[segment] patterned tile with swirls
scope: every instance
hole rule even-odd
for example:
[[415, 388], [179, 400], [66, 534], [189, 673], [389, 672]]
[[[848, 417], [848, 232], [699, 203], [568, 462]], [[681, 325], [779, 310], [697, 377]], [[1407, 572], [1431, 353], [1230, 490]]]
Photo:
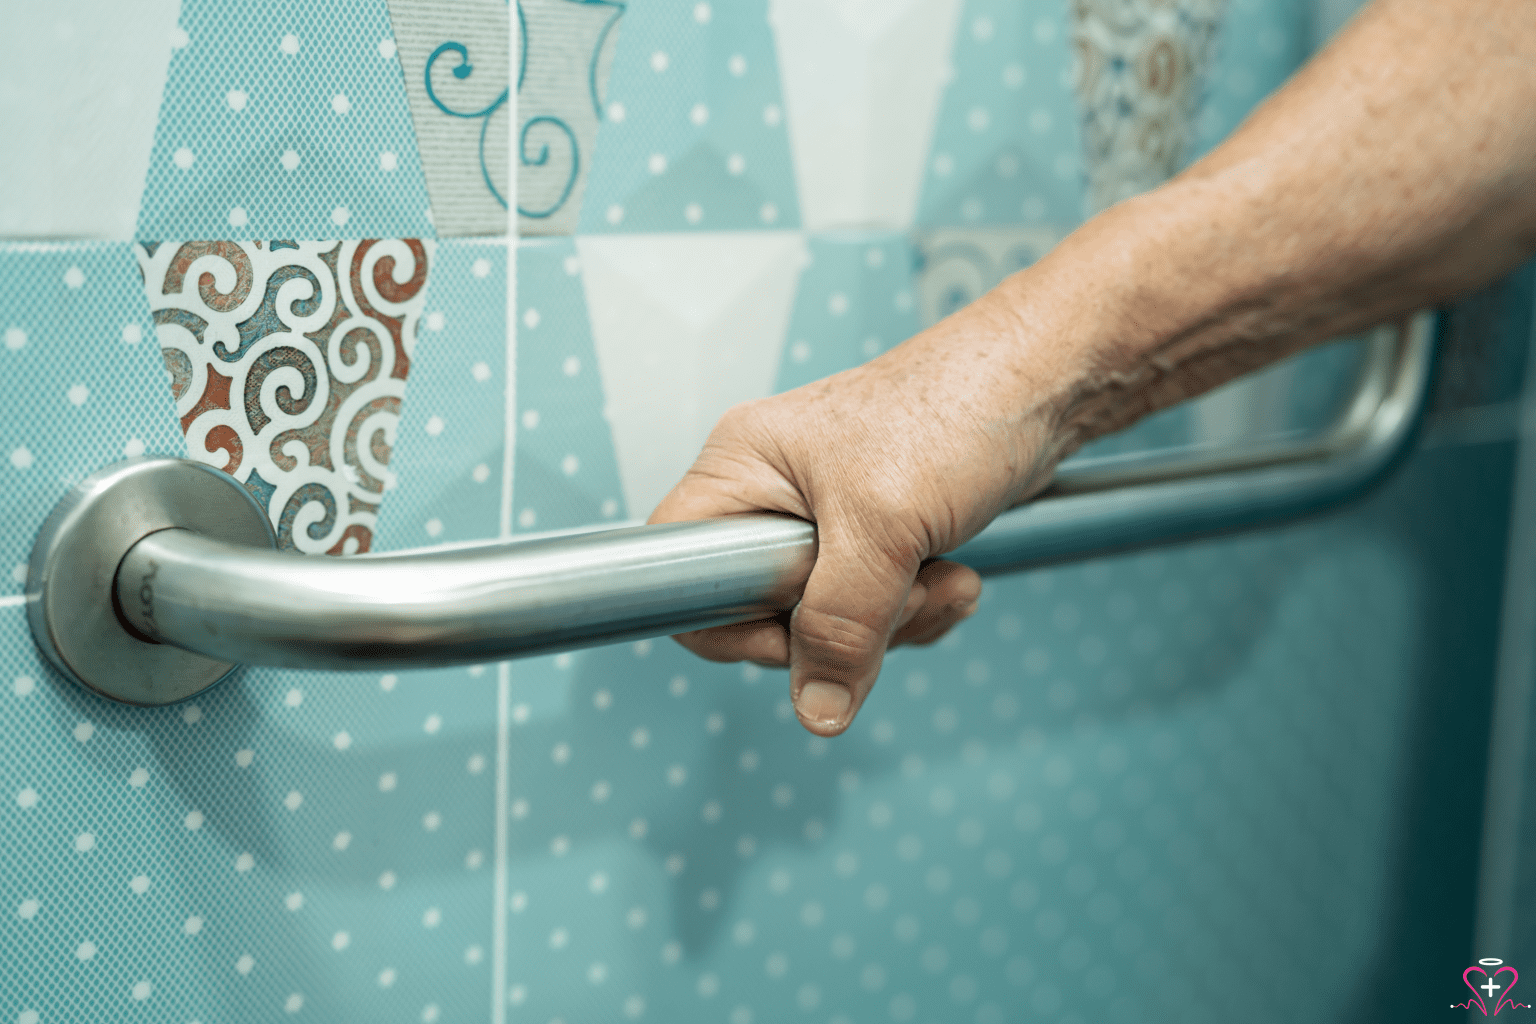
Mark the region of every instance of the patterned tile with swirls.
[[368, 551], [383, 493], [395, 484], [388, 465], [424, 299], [433, 245], [428, 239], [348, 241], [207, 241], [143, 243], [135, 248], [190, 455], [234, 475], [267, 509], [281, 547], [308, 553], [348, 554]]

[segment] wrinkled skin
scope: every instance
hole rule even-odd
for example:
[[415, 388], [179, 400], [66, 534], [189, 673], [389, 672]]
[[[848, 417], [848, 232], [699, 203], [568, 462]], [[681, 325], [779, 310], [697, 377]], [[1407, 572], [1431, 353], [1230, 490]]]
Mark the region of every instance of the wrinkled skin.
[[741, 405], [722, 418], [693, 467], [650, 517], [656, 523], [759, 510], [785, 512], [817, 523], [820, 549], [803, 597], [793, 612], [774, 619], [684, 634], [676, 639], [704, 658], [790, 667], [791, 692], [802, 724], [823, 736], [845, 731], [871, 690], [888, 646], [933, 642], [974, 610], [982, 585], [973, 570], [938, 558], [978, 533], [998, 513], [1040, 492], [1061, 458], [1088, 440], [1325, 339], [1388, 322], [1486, 284], [1536, 253], [1536, 23], [1527, 0], [1378, 0], [1221, 146], [1160, 190], [1118, 205], [1087, 223], [1036, 265], [1015, 275], [979, 301], [867, 364], [785, 394]]

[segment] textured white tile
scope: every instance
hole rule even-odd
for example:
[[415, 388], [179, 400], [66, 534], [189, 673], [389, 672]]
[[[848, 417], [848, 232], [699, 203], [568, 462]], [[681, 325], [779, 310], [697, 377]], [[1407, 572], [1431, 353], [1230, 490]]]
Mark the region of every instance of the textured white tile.
[[900, 230], [912, 224], [942, 90], [947, 80], [951, 50], [960, 4], [953, 0], [772, 0], [771, 11], [804, 225], [809, 230], [859, 226]]
[[625, 496], [632, 515], [645, 517], [691, 465], [715, 421], [732, 405], [771, 393], [799, 276], [808, 256], [804, 239], [795, 233], [731, 233], [688, 235], [583, 236], [577, 239], [591, 324]]

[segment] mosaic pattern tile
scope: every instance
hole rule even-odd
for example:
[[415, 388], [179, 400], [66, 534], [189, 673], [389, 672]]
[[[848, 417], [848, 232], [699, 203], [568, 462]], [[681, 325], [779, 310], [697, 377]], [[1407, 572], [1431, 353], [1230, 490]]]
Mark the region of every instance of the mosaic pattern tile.
[[191, 456], [232, 474], [268, 512], [281, 547], [308, 553], [348, 554], [368, 551], [380, 501], [393, 479], [387, 467], [427, 284], [431, 242], [404, 240], [144, 243], [135, 249]]

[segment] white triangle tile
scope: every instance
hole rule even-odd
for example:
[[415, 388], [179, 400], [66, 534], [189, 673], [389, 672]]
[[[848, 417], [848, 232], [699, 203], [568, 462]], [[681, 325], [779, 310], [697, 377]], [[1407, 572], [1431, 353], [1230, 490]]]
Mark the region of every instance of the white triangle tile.
[[797, 233], [754, 233], [581, 236], [577, 238], [587, 304], [625, 498], [632, 515], [644, 518], [689, 468], [719, 416], [735, 404], [771, 394], [799, 277], [809, 257], [804, 238]]
[[941, 96], [947, 80], [960, 0], [772, 0], [770, 7], [804, 227], [810, 231], [853, 226], [903, 231], [913, 222]]

